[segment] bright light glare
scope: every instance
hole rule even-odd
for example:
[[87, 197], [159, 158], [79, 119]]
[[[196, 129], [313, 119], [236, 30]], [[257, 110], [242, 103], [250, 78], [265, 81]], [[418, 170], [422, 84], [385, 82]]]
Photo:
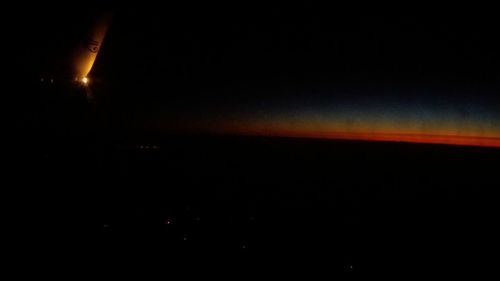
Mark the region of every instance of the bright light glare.
[[83, 77], [82, 79], [82, 83], [87, 84], [88, 84], [89, 80], [87, 77]]

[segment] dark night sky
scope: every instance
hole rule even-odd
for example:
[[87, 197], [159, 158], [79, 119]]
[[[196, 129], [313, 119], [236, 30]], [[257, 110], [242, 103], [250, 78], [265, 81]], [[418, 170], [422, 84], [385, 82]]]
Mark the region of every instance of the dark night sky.
[[[208, 5], [194, 8], [186, 5], [155, 10], [151, 7], [117, 12], [113, 28], [110, 33], [108, 50], [112, 55], [110, 66], [118, 77], [131, 75], [148, 84], [158, 82], [173, 85], [182, 89], [193, 87], [193, 92], [220, 91], [226, 88], [231, 88], [231, 96], [235, 93], [234, 88], [253, 89], [271, 89], [277, 94], [289, 95], [290, 90], [302, 90], [329, 85], [387, 82], [410, 85], [422, 85], [436, 81], [444, 84], [475, 83], [494, 83], [499, 73], [495, 71], [498, 61], [498, 43], [495, 37], [497, 19], [486, 14], [467, 15], [440, 12], [430, 13], [409, 12], [362, 13], [357, 10], [320, 7], [301, 6], [253, 7], [240, 6], [234, 7]], [[108, 64], [103, 54], [102, 65]]]
[[[187, 118], [195, 120], [208, 116], [231, 119], [266, 118], [302, 114], [307, 111], [320, 115], [329, 114], [328, 104], [348, 104], [341, 109], [357, 115], [376, 110], [377, 114], [391, 112], [396, 115], [406, 111], [414, 111], [413, 122], [424, 115], [449, 114], [449, 110], [441, 109], [441, 105], [449, 106], [461, 116], [473, 115], [475, 121], [488, 122], [487, 130], [500, 127], [500, 119], [495, 113], [499, 106], [499, 58], [498, 21], [493, 12], [467, 10], [457, 11], [410, 7], [396, 10], [378, 8], [361, 10], [351, 7], [316, 6], [311, 4], [260, 6], [209, 4], [196, 5], [182, 4], [168, 4], [161, 6], [114, 6], [114, 18], [103, 47], [91, 73], [96, 91], [103, 93], [117, 111], [138, 112], [137, 117], [155, 123], [173, 123]], [[24, 70], [62, 61], [66, 50], [77, 41], [94, 11], [89, 9], [64, 13], [53, 11], [33, 11], [26, 18], [34, 23], [23, 31], [24, 54], [21, 60]]]

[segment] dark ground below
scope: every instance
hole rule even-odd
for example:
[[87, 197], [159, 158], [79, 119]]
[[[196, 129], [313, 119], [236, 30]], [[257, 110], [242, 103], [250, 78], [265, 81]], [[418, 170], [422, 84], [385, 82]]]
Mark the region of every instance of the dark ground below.
[[460, 272], [464, 270], [481, 271], [495, 264], [489, 255], [494, 254], [497, 197], [499, 185], [498, 168], [500, 149], [421, 144], [248, 137], [193, 136], [130, 138], [128, 142], [100, 145], [56, 143], [34, 146], [26, 155], [18, 182], [24, 183], [16, 191], [23, 200], [16, 208], [26, 231], [22, 237], [36, 249], [34, 259], [50, 260], [49, 253], [57, 253], [64, 268], [78, 267], [111, 269], [116, 274], [144, 268], [167, 272], [181, 267], [196, 273], [199, 265], [216, 264], [212, 269], [226, 271], [236, 269], [240, 274], [266, 268], [291, 273], [298, 271], [331, 273], [412, 272], [431, 271]]

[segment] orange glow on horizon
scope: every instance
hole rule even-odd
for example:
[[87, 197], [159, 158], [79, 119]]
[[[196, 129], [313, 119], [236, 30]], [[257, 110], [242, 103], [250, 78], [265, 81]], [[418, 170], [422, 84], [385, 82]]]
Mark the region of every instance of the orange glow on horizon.
[[[500, 127], [496, 118], [462, 118], [456, 115], [438, 114], [432, 118], [421, 118], [417, 111], [401, 116], [385, 116], [381, 114], [361, 114], [355, 115], [343, 114], [327, 115], [323, 116], [319, 114], [284, 114], [262, 113], [240, 115], [236, 114], [200, 119], [185, 119], [181, 129], [178, 125], [172, 126], [166, 126], [171, 129], [183, 131], [212, 133], [226, 135], [303, 138], [396, 142], [421, 143], [485, 147], [500, 147]], [[165, 129], [166, 123], [156, 123], [157, 127]]]
[[300, 138], [336, 139], [341, 140], [379, 141], [398, 142], [421, 143], [455, 145], [470, 146], [493, 147], [500, 147], [500, 138], [465, 136], [441, 135], [410, 134], [382, 133], [343, 133], [317, 134], [303, 134], [296, 132], [271, 132], [267, 135], [270, 136]]
[[366, 124], [346, 129], [346, 126], [340, 126], [320, 124], [294, 123], [279, 122], [275, 123], [271, 122], [233, 120], [230, 124], [226, 122], [204, 126], [204, 129], [216, 133], [238, 135], [278, 137], [307, 138], [349, 140], [372, 141], [401, 142], [455, 145], [468, 146], [493, 147], [500, 147], [500, 134], [494, 130], [487, 133], [480, 131], [476, 132], [468, 128], [462, 130], [463, 135], [457, 134], [457, 129], [447, 129], [443, 128], [425, 131], [416, 129], [409, 129], [404, 126], [394, 126], [390, 127], [382, 126], [377, 127], [376, 123], [372, 128]]

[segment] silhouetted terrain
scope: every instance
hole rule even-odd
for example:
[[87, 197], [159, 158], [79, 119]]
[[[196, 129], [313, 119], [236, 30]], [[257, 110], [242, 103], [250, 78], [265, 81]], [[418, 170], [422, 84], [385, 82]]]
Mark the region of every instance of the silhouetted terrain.
[[311, 265], [322, 272], [425, 271], [483, 267], [492, 260], [485, 258], [493, 240], [495, 195], [498, 187], [498, 149], [436, 145], [372, 142], [349, 142], [328, 140], [216, 136], [172, 136], [160, 138], [141, 136], [125, 142], [102, 145], [67, 146], [63, 143], [49, 151], [40, 150], [30, 154], [30, 170], [24, 175], [35, 180], [35, 185], [23, 187], [23, 193], [37, 217], [43, 216], [42, 224], [54, 223], [54, 229], [69, 223], [73, 227], [61, 229], [56, 236], [48, 235], [44, 239], [62, 245], [69, 256], [78, 256], [79, 251], [92, 253], [96, 258], [92, 263], [119, 270], [125, 266], [163, 269], [171, 260], [188, 267], [221, 260], [218, 266], [225, 267], [226, 262], [246, 268], [275, 268], [284, 261], [287, 273]]

